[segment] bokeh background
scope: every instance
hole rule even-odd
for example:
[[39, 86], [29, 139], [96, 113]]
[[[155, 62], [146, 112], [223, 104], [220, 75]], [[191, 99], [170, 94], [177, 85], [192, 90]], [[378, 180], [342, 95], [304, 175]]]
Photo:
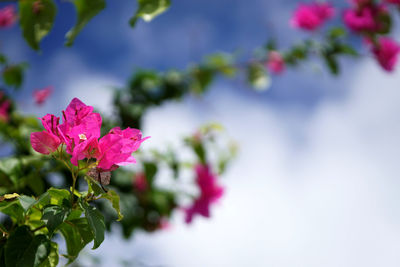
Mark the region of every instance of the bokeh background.
[[[205, 122], [220, 121], [240, 147], [239, 155], [222, 179], [227, 194], [212, 210], [212, 219], [197, 218], [192, 225], [184, 225], [182, 214], [176, 213], [168, 229], [151, 234], [138, 232], [130, 241], [122, 240], [119, 234], [109, 234], [100, 249], [88, 253], [101, 259], [95, 266], [117, 266], [124, 260], [127, 266], [169, 266], [173, 267], [268, 266], [275, 267], [400, 266], [400, 179], [400, 138], [400, 77], [398, 71], [391, 74], [384, 73], [370, 57], [355, 61], [342, 60], [343, 71], [339, 77], [333, 77], [316, 62], [309, 62], [274, 79], [270, 90], [262, 93], [251, 91], [243, 78], [233, 80], [219, 79], [204, 97], [188, 96], [181, 102], [172, 102], [150, 111], [146, 116], [143, 131], [153, 139], [142, 147], [161, 146], [191, 132]], [[283, 48], [309, 35], [290, 28], [288, 21], [299, 1], [285, 0], [173, 0], [170, 10], [150, 23], [139, 23], [135, 29], [129, 28], [128, 21], [136, 8], [132, 0], [108, 1], [108, 7], [88, 25], [78, 37], [73, 48], [63, 47], [64, 34], [74, 23], [75, 17], [72, 5], [62, 2], [54, 29], [44, 41], [41, 54], [32, 51], [23, 40], [18, 27], [0, 32], [1, 48], [13, 61], [26, 61], [30, 63], [23, 91], [16, 95], [20, 107], [25, 112], [41, 116], [47, 113], [56, 113], [75, 96], [108, 114], [112, 114], [111, 96], [113, 88], [124, 86], [136, 68], [149, 68], [159, 70], [182, 69], [213, 52], [236, 52], [245, 57], [269, 38], [275, 37]], [[32, 90], [53, 84], [55, 91], [47, 103], [39, 108], [32, 103]], [[82, 256], [83, 267], [92, 264], [85, 252]], [[334, 1], [337, 6], [345, 5], [344, 1]], [[333, 24], [341, 21], [338, 13]]]

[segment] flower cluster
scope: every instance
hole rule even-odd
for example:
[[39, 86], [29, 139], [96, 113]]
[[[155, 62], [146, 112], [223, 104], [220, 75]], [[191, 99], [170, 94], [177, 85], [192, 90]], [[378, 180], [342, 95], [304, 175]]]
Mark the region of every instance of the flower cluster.
[[314, 2], [316, 3], [305, 4], [303, 3], [298, 6], [294, 13], [290, 23], [293, 27], [311, 31], [315, 30], [319, 28], [328, 20], [333, 17], [335, 13], [335, 9], [328, 3], [320, 3]]
[[352, 7], [344, 11], [343, 20], [347, 27], [353, 31], [357, 33], [374, 34], [382, 32], [387, 30], [387, 25], [383, 22], [390, 19], [389, 14], [385, 5], [381, 4], [377, 4], [372, 1], [361, 0], [354, 0]]
[[1, 9], [0, 10], [0, 28], [6, 28], [10, 27], [16, 22], [17, 18], [17, 16], [15, 10], [13, 6], [7, 6]]
[[200, 195], [193, 203], [190, 207], [184, 209], [186, 215], [185, 219], [186, 223], [191, 223], [195, 215], [198, 214], [208, 218], [210, 215], [210, 205], [216, 202], [220, 198], [221, 198], [224, 192], [224, 188], [218, 185], [216, 176], [211, 172], [209, 165], [196, 165], [195, 169], [197, 177], [196, 178], [196, 182], [200, 190]]
[[93, 107], [86, 105], [78, 99], [74, 98], [63, 113], [61, 125], [59, 122], [59, 118], [52, 114], [48, 114], [40, 119], [45, 129], [43, 132], [35, 132], [31, 134], [31, 144], [34, 150], [43, 154], [49, 154], [55, 152], [61, 145], [66, 147], [66, 152], [71, 155], [71, 163], [78, 167], [78, 161], [85, 159], [96, 159], [96, 166], [99, 171], [112, 171], [120, 166], [136, 162], [131, 154], [138, 149], [141, 143], [149, 137], [143, 138], [140, 130], [129, 128], [122, 130], [118, 127], [111, 129], [109, 133], [100, 138], [100, 131], [102, 120], [100, 114], [93, 112]]

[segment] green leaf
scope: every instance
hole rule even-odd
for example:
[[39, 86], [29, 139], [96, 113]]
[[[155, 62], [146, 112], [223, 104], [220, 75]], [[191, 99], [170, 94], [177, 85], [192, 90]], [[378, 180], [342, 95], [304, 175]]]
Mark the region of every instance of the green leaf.
[[41, 263], [38, 267], [55, 267], [57, 266], [59, 261], [58, 248], [58, 244], [54, 242], [51, 242], [51, 249], [49, 254], [46, 260]]
[[75, 6], [77, 13], [77, 21], [75, 25], [66, 35], [66, 45], [69, 46], [73, 45], [73, 43], [76, 37], [88, 22], [94, 17], [102, 10], [107, 6], [104, 0], [74, 0], [73, 3]]
[[130, 19], [130, 23], [131, 27], [134, 27], [136, 23], [139, 18], [142, 18], [144, 21], [149, 22], [153, 19], [158, 15], [164, 12], [169, 8], [170, 4], [170, 0], [137, 0], [138, 2], [138, 8], [135, 15]]
[[11, 65], [5, 68], [3, 72], [3, 79], [5, 84], [12, 87], [17, 88], [21, 87], [22, 84], [24, 79], [24, 70], [26, 66], [25, 64], [20, 64], [16, 65]]
[[46, 224], [47, 229], [48, 229], [50, 234], [52, 234], [57, 228], [57, 227], [65, 221], [69, 215], [71, 211], [71, 207], [70, 203], [67, 199], [63, 199], [63, 203], [62, 206], [52, 205], [45, 207], [43, 211], [42, 221]]
[[148, 161], [143, 163], [144, 169], [145, 174], [147, 182], [151, 185], [153, 184], [155, 176], [157, 172], [157, 165], [153, 162]]
[[67, 258], [69, 258], [69, 262], [71, 262], [77, 257], [79, 253], [87, 244], [93, 240], [93, 235], [90, 227], [86, 218], [77, 218], [79, 219], [74, 219], [63, 223], [60, 227], [60, 231], [64, 237], [66, 244], [68, 253]]
[[21, 226], [16, 229], [10, 236], [5, 246], [5, 261], [6, 267], [23, 267], [38, 266], [44, 262], [47, 258], [50, 253], [51, 247], [50, 240], [44, 235], [40, 235], [34, 236], [30, 230], [28, 226]]
[[339, 72], [339, 67], [338, 63], [336, 59], [333, 55], [327, 54], [325, 54], [324, 57], [325, 62], [327, 66], [331, 72], [332, 74], [337, 75]]
[[118, 215], [118, 217], [117, 221], [119, 221], [123, 219], [123, 216], [120, 210], [120, 198], [118, 194], [113, 190], [109, 190], [108, 192], [103, 194], [102, 196], [106, 199], [107, 199], [111, 202], [112, 206], [116, 211]]
[[91, 230], [94, 237], [94, 245], [92, 249], [97, 249], [100, 245], [104, 240], [105, 224], [104, 220], [104, 216], [94, 207], [85, 202], [81, 197], [79, 200], [79, 204], [84, 211], [87, 220]]
[[253, 63], [248, 66], [247, 75], [247, 79], [251, 86], [258, 91], [263, 91], [268, 89], [270, 85], [271, 82], [265, 68], [259, 63]]
[[346, 33], [345, 29], [344, 29], [340, 27], [336, 27], [332, 29], [328, 32], [328, 36], [332, 39], [336, 39], [342, 37], [343, 37], [347, 34]]
[[24, 219], [24, 210], [21, 205], [18, 199], [16, 199], [9, 201], [5, 200], [0, 202], [0, 212], [10, 216], [13, 221], [20, 222], [22, 222]]
[[69, 200], [70, 198], [70, 193], [68, 190], [64, 189], [61, 189], [51, 188], [47, 191], [51, 198], [50, 203], [51, 204], [58, 205], [62, 205], [62, 204], [64, 200], [65, 199]]
[[25, 212], [27, 212], [36, 202], [37, 201], [33, 198], [28, 196], [23, 195], [19, 197], [19, 201], [21, 205]]
[[18, 0], [19, 5], [19, 9], [20, 25], [22, 29], [23, 35], [25, 39], [32, 48], [36, 50], [40, 50], [40, 42], [50, 31], [52, 29], [57, 10], [53, 0], [40, 0], [40, 3], [36, 0]]

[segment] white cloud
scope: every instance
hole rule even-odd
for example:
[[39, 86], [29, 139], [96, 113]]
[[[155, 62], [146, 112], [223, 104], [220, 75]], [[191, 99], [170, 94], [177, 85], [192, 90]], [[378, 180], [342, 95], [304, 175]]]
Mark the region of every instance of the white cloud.
[[[110, 263], [119, 257], [126, 258], [133, 257], [164, 266], [231, 266], [316, 266], [398, 266], [400, 262], [399, 249], [400, 228], [399, 187], [398, 174], [400, 170], [398, 162], [400, 141], [399, 110], [399, 76], [395, 74], [389, 76], [381, 72], [374, 63], [366, 62], [356, 74], [349, 86], [349, 93], [345, 98], [325, 101], [310, 116], [297, 111], [291, 112], [252, 101], [241, 96], [234, 95], [222, 88], [204, 103], [200, 119], [188, 101], [174, 108], [167, 107], [153, 111], [147, 120], [147, 131], [153, 135], [174, 138], [174, 132], [191, 131], [193, 126], [212, 118], [217, 118], [226, 125], [231, 134], [241, 145], [241, 154], [223, 181], [227, 188], [227, 194], [220, 204], [213, 209], [212, 220], [199, 219], [191, 226], [184, 226], [182, 216], [177, 215], [170, 230], [153, 235], [139, 234], [131, 242], [118, 245], [119, 239], [108, 241], [97, 253], [103, 254], [110, 249]], [[297, 132], [305, 143], [299, 146], [293, 138], [293, 131]], [[292, 121], [295, 126], [287, 127], [288, 121]]]

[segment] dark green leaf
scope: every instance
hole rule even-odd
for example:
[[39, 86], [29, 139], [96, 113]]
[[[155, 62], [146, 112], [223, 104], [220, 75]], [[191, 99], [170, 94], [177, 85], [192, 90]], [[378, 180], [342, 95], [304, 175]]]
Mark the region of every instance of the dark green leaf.
[[169, 8], [170, 4], [170, 0], [137, 0], [138, 2], [138, 8], [136, 14], [131, 18], [130, 23], [131, 26], [134, 27], [138, 19], [141, 18], [145, 21], [148, 22], [158, 15], [164, 12]]
[[325, 54], [324, 57], [324, 59], [326, 63], [327, 67], [328, 67], [332, 74], [337, 75], [339, 72], [339, 67], [338, 63], [336, 59], [333, 55]]
[[102, 10], [107, 6], [104, 0], [74, 0], [73, 3], [75, 6], [77, 13], [77, 22], [75, 26], [66, 34], [66, 39], [67, 39], [66, 43], [67, 47], [72, 45], [76, 37], [88, 22]]
[[53, 0], [22, 0], [18, 1], [19, 5], [19, 9], [20, 25], [22, 29], [24, 38], [33, 49], [38, 50], [40, 49], [40, 42], [49, 32], [52, 29], [57, 10]]
[[46, 224], [47, 229], [48, 229], [50, 234], [52, 234], [57, 228], [57, 227], [65, 221], [69, 215], [71, 211], [71, 207], [70, 203], [67, 199], [63, 199], [63, 203], [62, 206], [52, 205], [45, 207], [43, 211], [42, 221]]
[[345, 29], [344, 29], [340, 27], [336, 27], [332, 29], [331, 29], [328, 34], [328, 36], [332, 39], [336, 39], [342, 37], [343, 37], [347, 34], [346, 33]]
[[51, 248], [50, 240], [44, 235], [40, 235], [34, 236], [33, 234], [27, 226], [21, 226], [16, 229], [10, 236], [5, 246], [5, 259], [6, 267], [23, 267], [38, 266], [46, 260], [50, 252]]
[[157, 172], [157, 166], [154, 162], [150, 162], [148, 161], [143, 163], [145, 175], [147, 182], [151, 185], [153, 184], [155, 176]]
[[69, 261], [71, 262], [77, 257], [79, 253], [87, 244], [93, 240], [93, 235], [90, 227], [86, 218], [77, 218], [79, 219], [74, 219], [63, 223], [59, 228], [61, 232], [65, 239], [66, 243]]
[[3, 79], [5, 84], [12, 87], [17, 88], [18, 88], [22, 85], [24, 78], [24, 73], [25, 65], [23, 64], [20, 64], [16, 65], [12, 65], [5, 68], [3, 72]]
[[84, 210], [85, 216], [87, 220], [91, 230], [94, 237], [94, 245], [92, 249], [97, 249], [100, 245], [104, 240], [105, 224], [104, 220], [104, 216], [94, 207], [85, 202], [83, 199], [79, 199], [79, 203], [82, 209]]

